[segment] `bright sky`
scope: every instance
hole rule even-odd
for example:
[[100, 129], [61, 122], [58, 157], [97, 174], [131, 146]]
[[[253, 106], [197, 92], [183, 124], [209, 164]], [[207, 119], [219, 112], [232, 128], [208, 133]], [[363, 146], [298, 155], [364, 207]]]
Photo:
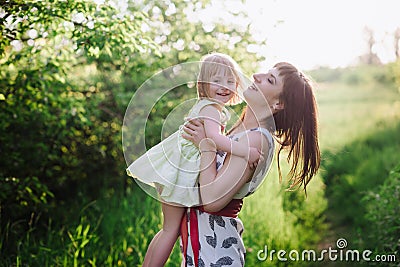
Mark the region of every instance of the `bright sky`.
[[394, 42], [393, 37], [395, 29], [400, 27], [400, 0], [246, 0], [244, 4], [239, 0], [227, 1], [213, 0], [211, 9], [207, 15], [211, 17], [221, 16], [221, 8], [238, 11], [243, 10], [250, 16], [254, 37], [267, 39], [267, 46], [260, 49], [259, 52], [267, 57], [267, 61], [263, 64], [269, 67], [277, 61], [285, 60], [292, 63], [302, 69], [310, 69], [320, 65], [334, 67], [346, 66], [355, 62], [356, 58], [367, 51], [366, 38], [363, 27], [367, 26], [374, 31], [377, 44], [374, 49], [384, 63], [394, 60]]

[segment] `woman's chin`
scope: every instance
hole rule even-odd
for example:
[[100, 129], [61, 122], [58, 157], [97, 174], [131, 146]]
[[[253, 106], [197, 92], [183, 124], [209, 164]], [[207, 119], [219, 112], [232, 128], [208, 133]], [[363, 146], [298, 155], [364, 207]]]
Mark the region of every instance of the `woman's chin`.
[[255, 96], [256, 97], [253, 93], [248, 90], [247, 90], [243, 92], [243, 98], [246, 103], [252, 102], [252, 98], [253, 100]]
[[242, 94], [243, 96], [243, 98], [247, 103], [248, 96], [248, 92], [249, 94], [248, 90], [249, 89], [245, 90]]

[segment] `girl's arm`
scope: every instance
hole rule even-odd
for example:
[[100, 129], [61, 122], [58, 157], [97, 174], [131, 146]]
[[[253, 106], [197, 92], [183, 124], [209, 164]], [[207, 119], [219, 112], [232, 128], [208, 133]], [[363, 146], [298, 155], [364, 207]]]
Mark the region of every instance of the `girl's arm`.
[[204, 127], [205, 133], [207, 138], [211, 138], [215, 143], [218, 150], [226, 151], [226, 152], [248, 159], [249, 164], [252, 165], [256, 163], [259, 160], [260, 154], [258, 150], [243, 143], [236, 142], [221, 134], [220, 113], [216, 107], [212, 105], [209, 105], [202, 108], [199, 115], [203, 118], [204, 123]]
[[[202, 152], [201, 157], [201, 171], [199, 177], [201, 199], [205, 210], [209, 212], [215, 212], [220, 210], [226, 206], [233, 198], [243, 185], [251, 179], [254, 173], [254, 169], [249, 166], [244, 158], [230, 154], [228, 154], [221, 169], [217, 172], [214, 164], [210, 164], [210, 161], [214, 160], [215, 156], [211, 153]], [[259, 132], [250, 132], [248, 135], [248, 142], [246, 137], [240, 139], [239, 143], [257, 148], [261, 151], [267, 151], [268, 145], [264, 136]], [[206, 151], [211, 148], [207, 143], [210, 142], [202, 142], [200, 146], [200, 151]]]
[[[244, 184], [253, 176], [254, 170], [250, 168], [246, 161], [242, 158], [234, 155], [228, 154], [221, 170], [217, 173], [215, 166], [215, 153], [210, 152], [216, 149], [215, 145], [211, 139], [206, 139], [203, 124], [198, 120], [193, 120], [184, 126], [185, 131], [184, 138], [191, 141], [198, 146], [201, 152], [201, 171], [199, 177], [201, 198], [204, 205], [204, 209], [209, 212], [215, 212], [220, 210], [226, 206], [231, 201], [233, 197]], [[247, 138], [241, 138], [238, 142], [258, 148], [266, 153], [269, 149], [268, 143], [263, 135], [258, 132], [250, 132]]]

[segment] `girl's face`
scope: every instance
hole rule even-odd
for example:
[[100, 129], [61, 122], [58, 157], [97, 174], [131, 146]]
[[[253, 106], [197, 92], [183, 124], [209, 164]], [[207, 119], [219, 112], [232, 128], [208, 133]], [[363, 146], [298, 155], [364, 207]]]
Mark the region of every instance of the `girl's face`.
[[219, 72], [212, 76], [211, 76], [208, 93], [208, 97], [218, 101], [222, 103], [226, 103], [229, 102], [234, 95], [236, 91], [236, 87], [237, 87], [236, 81], [233, 75], [227, 75], [222, 72]]
[[283, 79], [279, 76], [279, 72], [275, 67], [266, 73], [257, 73], [253, 75], [254, 82], [245, 90], [243, 94], [245, 99], [248, 104], [252, 106], [256, 105], [259, 106], [263, 106], [268, 105], [269, 107], [273, 107], [273, 112], [283, 108], [283, 106], [280, 102], [280, 96], [283, 90]]

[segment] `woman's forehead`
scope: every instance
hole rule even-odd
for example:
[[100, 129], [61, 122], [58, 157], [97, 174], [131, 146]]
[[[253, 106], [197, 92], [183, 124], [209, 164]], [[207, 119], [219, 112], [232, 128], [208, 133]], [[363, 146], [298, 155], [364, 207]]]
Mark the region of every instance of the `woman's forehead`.
[[272, 74], [275, 76], [278, 76], [279, 74], [279, 72], [277, 68], [275, 67], [276, 68], [271, 68], [270, 71], [269, 69], [267, 73]]

